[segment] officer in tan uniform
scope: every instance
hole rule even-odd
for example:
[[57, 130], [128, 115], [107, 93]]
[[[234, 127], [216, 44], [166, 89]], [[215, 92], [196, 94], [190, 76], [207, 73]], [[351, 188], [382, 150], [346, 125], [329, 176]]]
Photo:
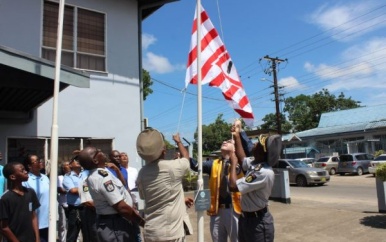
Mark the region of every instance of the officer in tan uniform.
[[106, 155], [94, 147], [87, 147], [79, 153], [79, 161], [85, 169], [90, 170], [90, 174], [86, 180], [90, 194], [91, 194], [95, 207], [97, 215], [97, 232], [99, 241], [120, 242], [133, 241], [136, 236], [132, 223], [137, 223], [142, 227], [146, 221], [132, 208], [133, 204], [132, 198], [120, 180], [114, 176], [108, 171], [105, 170]]
[[[274, 242], [274, 221], [272, 216], [268, 209], [268, 202], [274, 182], [274, 173], [271, 167], [278, 161], [282, 145], [280, 135], [260, 135], [259, 140], [255, 145], [252, 151], [253, 157], [246, 157], [240, 140], [239, 129], [236, 129], [234, 133], [235, 145], [235, 151], [230, 151], [229, 155], [231, 158], [231, 167], [229, 183], [229, 187], [231, 191], [241, 191], [241, 207], [242, 211], [239, 220], [239, 232], [238, 234], [239, 242], [255, 241]], [[237, 165], [241, 166], [245, 173], [244, 177], [237, 179], [236, 169]]]

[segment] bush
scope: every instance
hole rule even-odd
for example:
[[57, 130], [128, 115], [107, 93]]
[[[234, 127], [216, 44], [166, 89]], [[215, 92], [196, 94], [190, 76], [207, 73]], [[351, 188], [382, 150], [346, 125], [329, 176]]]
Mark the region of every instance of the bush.
[[382, 163], [378, 165], [375, 172], [376, 177], [379, 177], [382, 181], [386, 181], [386, 163]]
[[196, 188], [198, 176], [197, 173], [190, 170], [184, 175], [183, 182], [183, 186], [185, 191], [194, 190]]
[[374, 155], [375, 158], [381, 155], [382, 154], [386, 153], [385, 152], [384, 150], [379, 150], [375, 152]]

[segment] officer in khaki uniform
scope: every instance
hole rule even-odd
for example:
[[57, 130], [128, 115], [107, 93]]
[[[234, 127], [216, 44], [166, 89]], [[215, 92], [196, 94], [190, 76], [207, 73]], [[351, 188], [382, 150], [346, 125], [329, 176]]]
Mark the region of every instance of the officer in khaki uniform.
[[134, 241], [136, 235], [134, 232], [132, 223], [137, 223], [142, 227], [146, 221], [132, 208], [133, 204], [132, 198], [120, 180], [114, 176], [108, 171], [105, 170], [105, 166], [106, 158], [105, 154], [93, 147], [87, 147], [79, 153], [79, 160], [81, 164], [85, 169], [90, 170], [90, 174], [86, 180], [88, 187], [83, 189], [88, 189], [92, 197], [95, 207], [97, 215], [97, 232], [99, 241], [118, 242]]
[[[241, 207], [242, 211], [239, 220], [239, 242], [258, 241], [270, 242], [274, 241], [274, 221], [272, 216], [268, 209], [268, 202], [274, 182], [274, 173], [271, 168], [279, 159], [281, 148], [281, 135], [260, 135], [259, 140], [255, 145], [252, 151], [253, 157], [246, 158], [240, 138], [239, 128], [234, 131], [235, 147], [235, 151], [228, 151], [231, 158], [231, 167], [229, 183], [229, 187], [231, 191], [241, 191]], [[237, 180], [236, 168], [240, 164], [245, 173], [243, 178]]]

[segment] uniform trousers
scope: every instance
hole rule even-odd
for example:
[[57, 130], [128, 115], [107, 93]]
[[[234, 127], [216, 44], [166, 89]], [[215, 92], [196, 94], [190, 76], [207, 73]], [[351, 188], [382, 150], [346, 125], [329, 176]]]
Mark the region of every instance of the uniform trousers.
[[228, 235], [231, 242], [238, 242], [238, 220], [239, 216], [238, 214], [234, 212], [233, 208], [232, 207], [230, 208], [219, 208], [218, 213], [217, 215], [212, 215], [210, 218], [210, 228], [212, 240], [214, 242], [227, 242], [228, 240]]
[[267, 212], [257, 217], [244, 217], [241, 215], [239, 219], [239, 242], [248, 242], [252, 241], [267, 242], [274, 242], [274, 221], [271, 214], [268, 210]]
[[136, 235], [135, 231], [131, 222], [128, 221], [118, 214], [114, 215], [101, 215], [97, 216], [97, 231], [99, 242], [130, 242], [135, 241]]
[[65, 208], [61, 205], [59, 203], [58, 208], [58, 215], [59, 213], [58, 220], [58, 232], [59, 242], [64, 242], [66, 241], [67, 227], [67, 220], [66, 209], [68, 208]]
[[68, 213], [67, 226], [68, 224], [66, 240], [68, 242], [76, 242], [79, 234], [80, 230], [82, 230], [83, 240], [84, 242], [91, 241], [90, 238], [87, 237], [88, 233], [84, 234], [84, 230], [85, 232], [87, 230], [85, 220], [84, 207], [82, 206], [75, 206], [69, 205], [68, 208]]

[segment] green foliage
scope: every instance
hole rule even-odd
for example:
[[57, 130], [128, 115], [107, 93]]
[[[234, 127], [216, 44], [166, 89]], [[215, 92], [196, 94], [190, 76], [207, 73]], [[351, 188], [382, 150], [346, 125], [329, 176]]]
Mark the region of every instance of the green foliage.
[[[203, 125], [202, 128], [202, 132], [203, 154], [206, 155], [213, 151], [219, 150], [223, 141], [231, 139], [231, 124], [226, 122], [223, 118], [223, 114], [218, 114], [217, 118], [216, 118], [215, 122], [208, 125]], [[194, 148], [197, 152], [198, 133], [197, 129], [194, 135], [195, 141]]]
[[374, 153], [374, 158], [379, 157], [377, 156], [381, 156], [380, 155], [385, 153], [384, 150], [379, 150]]
[[[262, 129], [274, 130], [277, 130], [277, 123], [276, 114], [272, 113], [265, 115], [262, 121], [264, 121], [264, 125], [263, 123], [260, 127]], [[287, 121], [285, 115], [281, 113], [281, 120], [280, 118], [281, 124], [281, 128], [283, 133], [289, 133], [292, 127], [291, 123]]]
[[192, 190], [194, 190], [196, 186], [198, 178], [198, 174], [197, 173], [190, 170], [188, 170], [185, 174], [182, 181], [183, 185], [185, 191]]
[[309, 96], [302, 94], [295, 97], [290, 97], [285, 100], [284, 112], [288, 112], [288, 117], [293, 126], [293, 131], [296, 132], [302, 131], [310, 129], [317, 127], [322, 113], [342, 110], [355, 108], [360, 106], [360, 102], [352, 100], [351, 97], [345, 99], [345, 95], [342, 93], [337, 97], [334, 95], [329, 93], [328, 89], [324, 89], [319, 92]]
[[386, 181], [386, 163], [380, 163], [376, 168], [375, 175], [383, 181]]
[[143, 100], [146, 100], [146, 97], [152, 93], [153, 93], [153, 90], [151, 88], [153, 81], [152, 82], [151, 77], [149, 73], [149, 72], [144, 69], [142, 69], [142, 73], [143, 87]]
[[164, 141], [167, 149], [175, 149], [176, 147], [176, 146], [171, 144], [168, 140], [165, 139]]

